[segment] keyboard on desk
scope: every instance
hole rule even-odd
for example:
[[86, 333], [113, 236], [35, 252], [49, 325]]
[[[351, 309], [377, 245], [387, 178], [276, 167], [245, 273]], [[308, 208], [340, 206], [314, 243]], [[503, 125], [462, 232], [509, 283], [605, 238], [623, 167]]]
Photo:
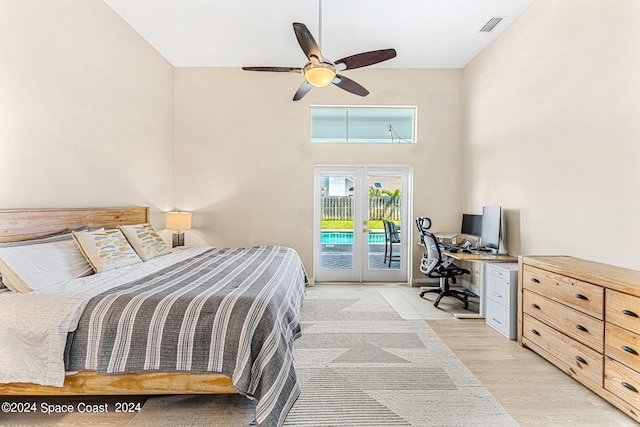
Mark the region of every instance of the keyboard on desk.
[[446, 251], [453, 253], [464, 252], [475, 253], [486, 252], [490, 252], [494, 251], [490, 248], [480, 247], [470, 247], [466, 248], [460, 245], [456, 244], [449, 244], [443, 243], [445, 244], [440, 244], [440, 249]]
[[442, 243], [439, 245], [441, 250], [443, 250], [455, 253], [459, 250], [461, 249], [460, 245], [454, 244], [444, 243]]

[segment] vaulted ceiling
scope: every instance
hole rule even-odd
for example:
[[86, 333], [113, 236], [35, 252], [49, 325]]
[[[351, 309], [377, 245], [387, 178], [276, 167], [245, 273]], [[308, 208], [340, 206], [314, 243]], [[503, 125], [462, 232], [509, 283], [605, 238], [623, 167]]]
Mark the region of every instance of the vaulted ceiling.
[[[397, 50], [397, 58], [373, 66], [392, 68], [463, 68], [518, 17], [535, 0], [225, 0], [104, 0], [165, 58], [175, 67], [303, 66], [306, 61], [293, 32], [292, 22], [302, 22], [310, 29], [325, 56], [332, 60], [364, 51], [393, 48]], [[480, 30], [493, 18], [503, 18], [491, 32], [485, 32]]]

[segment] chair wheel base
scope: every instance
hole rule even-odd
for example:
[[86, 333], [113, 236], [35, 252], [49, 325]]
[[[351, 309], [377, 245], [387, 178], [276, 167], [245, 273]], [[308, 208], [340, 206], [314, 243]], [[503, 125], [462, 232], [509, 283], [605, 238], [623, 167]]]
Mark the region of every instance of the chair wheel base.
[[447, 289], [443, 290], [443, 289], [438, 288], [434, 289], [424, 290], [419, 294], [422, 299], [426, 293], [440, 293], [434, 303], [435, 308], [436, 306], [437, 308], [442, 298], [446, 296], [450, 296], [455, 298], [459, 300], [463, 303], [463, 309], [468, 310], [469, 305], [468, 296], [467, 292]]

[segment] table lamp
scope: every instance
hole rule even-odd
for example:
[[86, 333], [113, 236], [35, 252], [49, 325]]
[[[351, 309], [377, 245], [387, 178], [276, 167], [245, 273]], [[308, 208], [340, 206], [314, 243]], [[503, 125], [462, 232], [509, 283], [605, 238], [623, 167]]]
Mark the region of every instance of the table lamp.
[[165, 228], [174, 231], [172, 238], [172, 247], [184, 246], [184, 230], [191, 229], [191, 224], [192, 214], [187, 212], [168, 212], [166, 215], [166, 224]]

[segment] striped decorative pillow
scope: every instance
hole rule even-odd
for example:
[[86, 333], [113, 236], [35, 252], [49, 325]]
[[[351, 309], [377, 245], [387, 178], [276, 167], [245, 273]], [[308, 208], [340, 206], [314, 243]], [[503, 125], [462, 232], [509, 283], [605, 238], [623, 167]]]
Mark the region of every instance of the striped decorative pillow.
[[155, 257], [170, 253], [170, 250], [162, 238], [151, 224], [146, 223], [137, 225], [123, 226], [118, 227], [122, 232], [138, 255], [143, 261], [147, 261]]
[[73, 239], [72, 232], [77, 232], [86, 231], [90, 230], [88, 226], [84, 226], [71, 230], [64, 231], [43, 237], [27, 240], [11, 242], [4, 242], [0, 243], [0, 248], [14, 247], [21, 246], [39, 244], [47, 243], [56, 242]]

